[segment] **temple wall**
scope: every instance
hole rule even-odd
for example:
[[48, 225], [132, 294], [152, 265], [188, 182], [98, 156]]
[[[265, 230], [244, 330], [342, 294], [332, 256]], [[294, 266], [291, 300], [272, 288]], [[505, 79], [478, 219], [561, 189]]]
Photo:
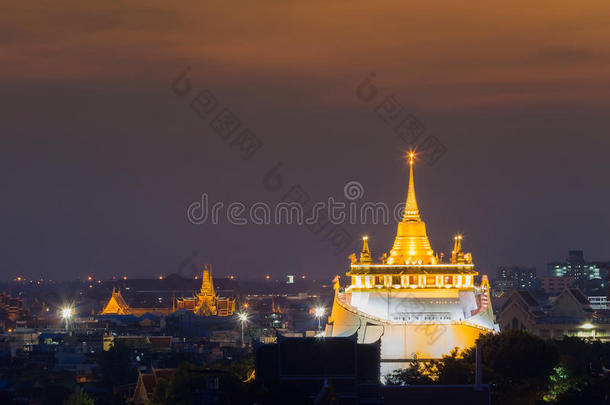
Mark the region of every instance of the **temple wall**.
[[416, 356], [421, 359], [436, 359], [450, 353], [453, 348], [457, 347], [461, 349], [473, 346], [478, 336], [487, 331], [465, 324], [391, 324], [369, 318], [347, 310], [335, 302], [330, 319], [332, 323], [326, 326], [326, 336], [349, 336], [357, 333], [359, 343], [373, 343], [381, 338], [381, 355], [382, 361], [394, 360], [398, 361], [412, 359]]
[[[477, 308], [476, 296], [472, 290], [440, 289], [424, 289], [422, 290], [388, 292], [380, 291], [355, 291], [351, 293], [348, 301], [350, 306], [374, 317], [391, 320], [398, 320], [402, 315], [406, 316], [410, 314], [421, 313], [434, 313], [445, 316], [450, 316], [450, 320], [456, 321], [461, 320], [467, 320]], [[404, 318], [404, 320], [416, 320]]]

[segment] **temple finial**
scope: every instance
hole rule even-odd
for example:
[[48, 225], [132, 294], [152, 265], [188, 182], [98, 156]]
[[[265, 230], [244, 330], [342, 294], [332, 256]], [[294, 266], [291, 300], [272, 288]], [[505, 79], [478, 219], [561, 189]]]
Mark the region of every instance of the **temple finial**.
[[363, 239], [363, 246], [362, 251], [360, 257], [360, 263], [365, 264], [371, 264], [372, 260], [369, 247], [368, 244], [368, 236], [363, 236], [362, 241]]
[[452, 258], [451, 262], [454, 264], [463, 264], [465, 261], [465, 255], [463, 251], [462, 250], [462, 235], [459, 234], [454, 237], [454, 248], [452, 252]]
[[403, 221], [421, 221], [420, 217], [415, 194], [414, 181], [413, 168], [415, 156], [415, 153], [411, 152], [408, 154], [410, 169], [410, 174], [408, 191], [405, 209], [403, 217]]

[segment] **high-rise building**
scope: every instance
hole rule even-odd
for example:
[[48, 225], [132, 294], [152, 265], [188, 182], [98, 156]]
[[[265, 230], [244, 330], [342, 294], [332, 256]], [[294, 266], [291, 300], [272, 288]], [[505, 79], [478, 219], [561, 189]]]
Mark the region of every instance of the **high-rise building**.
[[536, 268], [532, 267], [512, 266], [499, 266], [497, 270], [497, 276], [493, 283], [494, 291], [497, 292], [501, 292], [513, 289], [533, 289], [537, 288]]
[[560, 293], [564, 290], [573, 286], [575, 281], [569, 277], [542, 277], [540, 281], [541, 283], [541, 289], [547, 294], [552, 295], [556, 295]]
[[463, 348], [473, 346], [480, 333], [497, 332], [500, 328], [495, 324], [489, 294], [489, 283], [485, 275], [480, 285], [475, 285], [474, 278], [478, 273], [474, 269], [472, 254], [462, 251], [462, 236], [455, 236], [450, 262], [443, 262], [433, 250], [427, 237], [425, 223], [421, 220], [415, 194], [413, 171], [413, 153], [410, 157], [410, 177], [406, 203], [403, 218], [399, 223], [394, 244], [388, 255], [384, 254], [379, 262], [374, 262], [368, 244], [368, 238], [363, 237], [363, 247], [359, 260], [352, 254], [347, 285], [341, 286], [336, 278], [333, 306], [325, 331], [325, 336], [351, 336], [356, 334], [359, 343], [371, 343], [381, 340], [381, 370], [385, 373], [407, 366], [412, 359], [433, 359], [442, 357], [456, 347]]
[[551, 262], [547, 264], [548, 275], [551, 277], [568, 277], [574, 280], [575, 284], [588, 295], [605, 295], [607, 284], [607, 275], [608, 263], [604, 262], [591, 262], [585, 261], [583, 250], [570, 250], [568, 253], [568, 258], [564, 261]]

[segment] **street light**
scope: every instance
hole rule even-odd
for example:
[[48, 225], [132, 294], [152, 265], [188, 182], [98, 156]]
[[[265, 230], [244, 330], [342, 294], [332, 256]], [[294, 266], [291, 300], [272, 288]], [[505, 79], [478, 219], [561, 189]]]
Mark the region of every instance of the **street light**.
[[242, 347], [246, 346], [245, 345], [244, 336], [244, 331], [245, 323], [246, 323], [248, 319], [248, 315], [247, 312], [240, 312], [242, 313], [238, 313], [238, 318], [241, 324], [241, 333]]
[[324, 316], [325, 312], [326, 309], [323, 307], [318, 307], [314, 309], [314, 314], [318, 321], [318, 330], [322, 329], [321, 328], [321, 318]]
[[68, 331], [69, 327], [69, 323], [71, 318], [73, 314], [73, 309], [70, 307], [65, 307], [61, 309], [60, 314], [61, 318], [66, 322], [66, 331]]

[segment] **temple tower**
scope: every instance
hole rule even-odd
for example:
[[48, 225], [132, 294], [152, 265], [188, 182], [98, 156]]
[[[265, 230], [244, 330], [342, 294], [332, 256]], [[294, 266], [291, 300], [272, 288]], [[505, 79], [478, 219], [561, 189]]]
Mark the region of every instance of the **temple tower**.
[[415, 358], [424, 359], [440, 358], [456, 347], [463, 348], [472, 346], [480, 333], [496, 333], [499, 329], [495, 323], [489, 297], [489, 284], [485, 281], [480, 285], [476, 285], [474, 278], [478, 273], [474, 268], [471, 254], [462, 252], [462, 235], [454, 236], [451, 263], [442, 263], [431, 247], [416, 199], [413, 170], [415, 154], [409, 153], [409, 183], [404, 214], [397, 227], [396, 236], [389, 255], [383, 254], [378, 263], [373, 262], [368, 236], [363, 238], [363, 247], [358, 261], [352, 253], [347, 285], [342, 286], [336, 281], [334, 305], [325, 330], [325, 336], [350, 336], [357, 334], [359, 342], [370, 343], [381, 340], [382, 372], [386, 373], [406, 365]]

